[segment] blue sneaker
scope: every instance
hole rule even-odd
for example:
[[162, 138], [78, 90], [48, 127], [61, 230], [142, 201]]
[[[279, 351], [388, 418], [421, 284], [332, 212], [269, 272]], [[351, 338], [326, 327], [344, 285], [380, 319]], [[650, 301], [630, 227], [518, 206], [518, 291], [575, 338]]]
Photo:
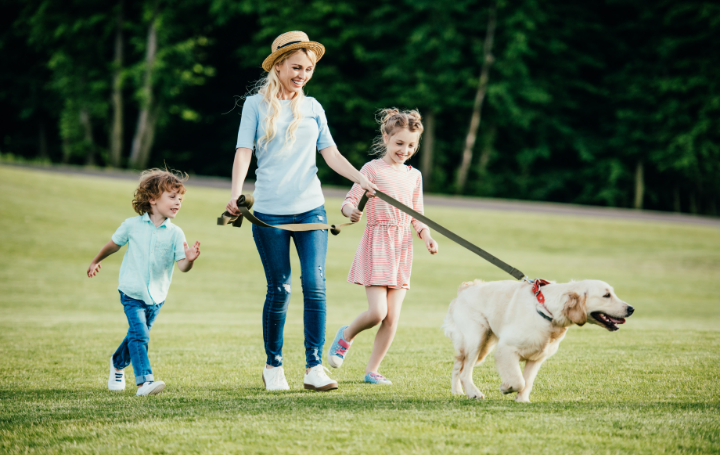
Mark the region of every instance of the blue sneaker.
[[367, 383], [382, 385], [392, 385], [392, 382], [379, 373], [367, 373], [364, 378], [364, 381]]
[[331, 345], [328, 352], [328, 362], [331, 367], [336, 368], [340, 368], [352, 343], [349, 343], [343, 339], [344, 330], [349, 326], [342, 326], [337, 332], [332, 344]]

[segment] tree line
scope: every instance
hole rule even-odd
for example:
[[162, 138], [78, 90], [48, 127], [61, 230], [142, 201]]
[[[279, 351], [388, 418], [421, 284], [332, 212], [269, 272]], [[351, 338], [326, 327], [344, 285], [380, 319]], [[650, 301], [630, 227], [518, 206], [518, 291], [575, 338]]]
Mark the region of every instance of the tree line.
[[[5, 120], [0, 127], [0, 153], [25, 159], [135, 169], [164, 165], [198, 174], [229, 176], [243, 97], [262, 74], [260, 66], [277, 34], [290, 30], [302, 30], [327, 48], [306, 91], [325, 107], [333, 136], [342, 152], [358, 167], [370, 158], [367, 154], [376, 131], [375, 112], [382, 107], [418, 108], [426, 125], [420, 152], [410, 163], [422, 170], [428, 192], [656, 209], [717, 215], [720, 192], [720, 76], [720, 4], [708, 1], [631, 0], [539, 1], [406, 0], [363, 2], [348, 0], [113, 0], [4, 0], [0, 6], [0, 51], [3, 62], [0, 101]], [[319, 176], [324, 183], [348, 184], [320, 163]]]

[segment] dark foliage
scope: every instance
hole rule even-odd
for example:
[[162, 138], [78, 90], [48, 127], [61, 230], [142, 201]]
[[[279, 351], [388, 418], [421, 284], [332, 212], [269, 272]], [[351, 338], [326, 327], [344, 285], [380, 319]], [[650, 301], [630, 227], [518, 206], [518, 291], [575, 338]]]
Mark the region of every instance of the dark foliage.
[[[681, 211], [716, 215], [720, 188], [720, 77], [720, 4], [697, 1], [602, 0], [541, 2], [537, 0], [498, 1], [491, 73], [474, 157], [463, 194]], [[416, 108], [436, 118], [433, 170], [425, 175], [431, 191], [452, 193], [478, 82], [489, 3], [473, 1], [381, 0], [374, 2], [299, 0], [151, 0], [125, 3], [123, 26], [125, 52], [123, 71], [123, 163], [127, 162], [140, 107], [148, 26], [155, 16], [158, 33], [158, 55], [153, 71], [153, 94], [159, 113], [149, 166], [164, 165], [198, 174], [230, 176], [243, 95], [262, 74], [260, 65], [276, 35], [289, 30], [304, 30], [328, 50], [306, 92], [323, 103], [340, 150], [358, 167], [370, 158], [366, 155], [376, 131], [375, 112], [382, 107]], [[121, 4], [94, 0], [6, 0], [0, 4], [0, 48], [4, 69], [0, 76], [0, 151], [29, 159], [40, 157], [57, 162], [108, 164], [115, 20]], [[320, 179], [326, 183], [348, 185], [320, 160]]]

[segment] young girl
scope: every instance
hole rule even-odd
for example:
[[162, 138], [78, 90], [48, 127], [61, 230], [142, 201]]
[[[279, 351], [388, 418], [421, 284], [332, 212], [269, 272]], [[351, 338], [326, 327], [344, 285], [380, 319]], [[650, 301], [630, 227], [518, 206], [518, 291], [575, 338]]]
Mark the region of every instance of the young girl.
[[[380, 324], [370, 359], [365, 371], [365, 382], [390, 385], [391, 381], [378, 373], [380, 364], [391, 344], [395, 334], [403, 300], [410, 285], [412, 258], [412, 238], [409, 227], [411, 223], [431, 254], [436, 254], [438, 250], [437, 242], [431, 237], [429, 228], [417, 220], [377, 198], [371, 198], [366, 205], [368, 216], [367, 225], [350, 271], [348, 281], [365, 286], [368, 302], [368, 310], [362, 313], [348, 326], [341, 327], [338, 331], [328, 353], [328, 363], [335, 368], [340, 367], [355, 337], [361, 332]], [[383, 192], [423, 214], [422, 178], [419, 171], [404, 164], [416, 151], [423, 128], [420, 115], [416, 110], [402, 112], [395, 109], [383, 109], [380, 124], [381, 135], [376, 139], [372, 152], [381, 158], [369, 162], [360, 171]], [[356, 183], [347, 195], [341, 209], [342, 213], [354, 222], [358, 221], [363, 214], [356, 208], [364, 192]]]
[[110, 359], [110, 371], [107, 388], [112, 391], [123, 391], [125, 387], [124, 369], [132, 362], [138, 396], [154, 395], [160, 393], [165, 387], [164, 381], [155, 381], [148, 356], [149, 332], [166, 298], [171, 281], [175, 262], [182, 272], [189, 272], [200, 253], [200, 241], [188, 248], [182, 229], [170, 222], [179, 212], [186, 190], [181, 179], [170, 172], [157, 169], [152, 169], [143, 173], [131, 204], [139, 216], [126, 219], [92, 261], [86, 275], [92, 279], [100, 270], [102, 260], [120, 250], [123, 245], [129, 244], [120, 269], [118, 292], [129, 324], [127, 335]]

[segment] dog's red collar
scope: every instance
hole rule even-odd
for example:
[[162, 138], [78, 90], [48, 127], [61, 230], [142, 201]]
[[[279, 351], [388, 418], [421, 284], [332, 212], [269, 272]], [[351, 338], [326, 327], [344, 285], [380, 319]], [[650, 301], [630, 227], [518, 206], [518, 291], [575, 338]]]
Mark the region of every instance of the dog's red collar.
[[[536, 298], [539, 303], [550, 316], [551, 321], [553, 316], [545, 304], [545, 298], [540, 288], [545, 285], [552, 284], [548, 281], [543, 279], [538, 279], [532, 281], [533, 286], [532, 287], [532, 291]], [[546, 315], [541, 314], [542, 317]]]

